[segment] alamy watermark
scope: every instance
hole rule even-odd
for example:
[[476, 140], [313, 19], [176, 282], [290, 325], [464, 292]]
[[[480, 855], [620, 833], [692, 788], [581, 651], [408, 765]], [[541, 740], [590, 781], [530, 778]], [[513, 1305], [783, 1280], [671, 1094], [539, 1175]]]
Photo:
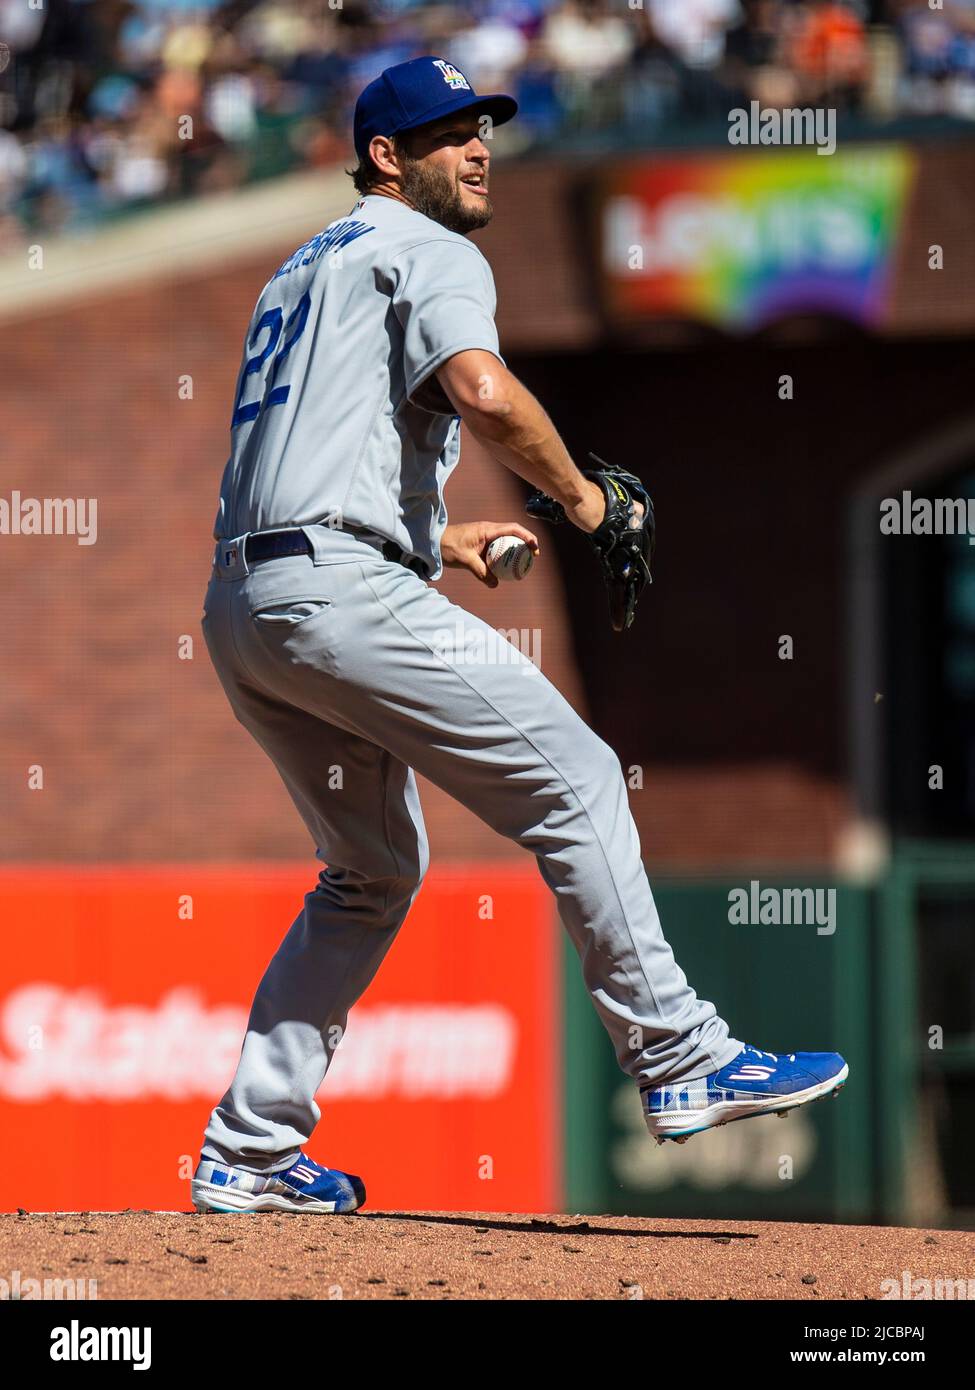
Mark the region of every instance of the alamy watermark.
[[19, 490], [13, 490], [8, 498], [0, 496], [0, 535], [74, 535], [79, 545], [93, 545], [97, 539], [97, 498], [46, 498], [24, 497]]
[[903, 491], [900, 497], [885, 498], [880, 504], [880, 532], [885, 535], [967, 535], [969, 544], [975, 544], [975, 498], [914, 498], [910, 491]]
[[747, 108], [734, 108], [728, 114], [729, 126], [728, 139], [730, 144], [773, 146], [815, 145], [817, 155], [832, 155], [836, 149], [836, 110], [832, 108], [762, 108], [759, 101], [753, 99]]
[[541, 654], [541, 628], [490, 629], [458, 620], [452, 628], [440, 628], [434, 633], [433, 646], [435, 653], [451, 665], [506, 665], [517, 666], [526, 674], [535, 674], [540, 670]]
[[728, 894], [728, 921], [733, 925], [816, 925], [818, 935], [832, 935], [836, 929], [836, 889], [830, 889], [761, 887], [759, 880], [752, 880], [747, 888], [732, 888]]
[[23, 1277], [21, 1270], [12, 1270], [9, 1277], [0, 1277], [0, 1301], [56, 1301], [97, 1300], [97, 1280], [80, 1278], [45, 1278]]
[[130, 1361], [135, 1372], [151, 1368], [151, 1327], [105, 1326], [83, 1326], [75, 1318], [68, 1325], [52, 1328], [50, 1358], [54, 1361]]
[[975, 1278], [946, 1278], [942, 1276], [931, 1278], [914, 1278], [909, 1270], [904, 1270], [899, 1278], [888, 1278], [881, 1281], [881, 1300], [975, 1300]]

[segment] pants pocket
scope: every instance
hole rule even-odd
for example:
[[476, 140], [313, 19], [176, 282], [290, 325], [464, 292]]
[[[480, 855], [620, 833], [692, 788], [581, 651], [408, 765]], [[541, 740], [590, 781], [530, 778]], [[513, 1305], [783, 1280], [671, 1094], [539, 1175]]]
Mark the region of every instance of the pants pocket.
[[270, 626], [296, 626], [308, 621], [331, 608], [331, 601], [319, 598], [312, 599], [289, 599], [266, 604], [253, 611], [250, 616], [258, 624]]

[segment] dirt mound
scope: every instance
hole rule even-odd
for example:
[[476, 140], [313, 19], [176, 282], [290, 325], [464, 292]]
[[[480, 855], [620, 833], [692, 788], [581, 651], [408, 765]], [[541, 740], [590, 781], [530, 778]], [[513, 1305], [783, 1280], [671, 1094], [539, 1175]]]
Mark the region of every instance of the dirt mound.
[[128, 1212], [0, 1215], [0, 1297], [97, 1297], [101, 1299], [635, 1299], [877, 1299], [922, 1280], [972, 1280], [968, 1296], [975, 1295], [975, 1233], [917, 1229], [597, 1216], [538, 1216], [466, 1213], [366, 1212], [349, 1217]]

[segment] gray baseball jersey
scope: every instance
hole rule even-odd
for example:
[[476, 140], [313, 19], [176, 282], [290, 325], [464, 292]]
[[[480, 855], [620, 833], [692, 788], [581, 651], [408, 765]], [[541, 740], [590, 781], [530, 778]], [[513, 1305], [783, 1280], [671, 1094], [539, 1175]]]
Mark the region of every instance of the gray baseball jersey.
[[396, 542], [406, 552], [423, 560], [431, 578], [440, 574], [439, 539], [447, 520], [442, 490], [459, 457], [459, 420], [433, 374], [448, 358], [465, 349], [484, 349], [499, 357], [494, 280], [486, 259], [471, 242], [403, 204], [381, 195], [368, 195], [283, 262], [260, 295], [247, 332], [232, 417], [232, 449], [223, 478], [214, 538], [228, 539], [253, 531], [322, 523], [360, 525]]

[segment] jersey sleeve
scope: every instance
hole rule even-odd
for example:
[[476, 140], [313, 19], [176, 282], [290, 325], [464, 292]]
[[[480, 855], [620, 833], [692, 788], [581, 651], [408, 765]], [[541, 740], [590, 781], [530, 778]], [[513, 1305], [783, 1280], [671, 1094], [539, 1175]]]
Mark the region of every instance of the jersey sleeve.
[[[403, 349], [406, 390], [411, 399], [420, 394], [421, 387], [441, 365], [462, 350], [486, 349], [502, 361], [494, 318], [496, 294], [492, 271], [478, 249], [463, 242], [431, 240], [412, 247], [396, 259], [392, 304], [404, 335]], [[453, 413], [447, 402], [444, 408]]]

